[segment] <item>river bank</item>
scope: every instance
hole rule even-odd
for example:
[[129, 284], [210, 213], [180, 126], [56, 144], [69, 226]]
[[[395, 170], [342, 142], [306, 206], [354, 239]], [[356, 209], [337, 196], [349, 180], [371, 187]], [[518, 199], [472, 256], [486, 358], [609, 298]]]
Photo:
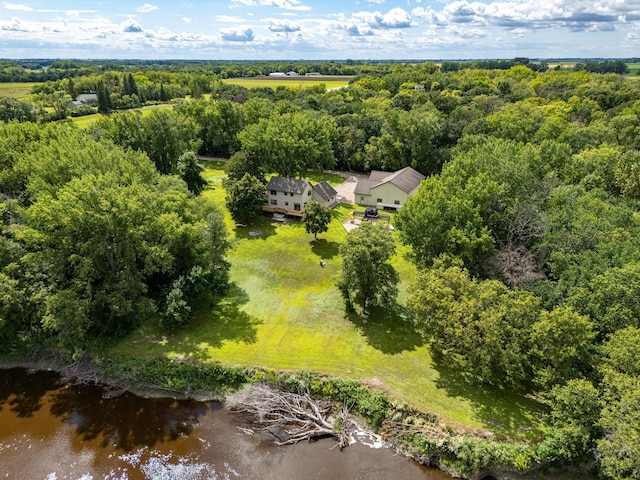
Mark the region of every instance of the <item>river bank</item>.
[[365, 436], [342, 452], [332, 448], [332, 441], [328, 439], [279, 447], [267, 438], [242, 415], [229, 413], [219, 402], [202, 402], [169, 398], [147, 399], [128, 393], [112, 398], [104, 398], [105, 390], [99, 386], [67, 384], [56, 372], [39, 371], [30, 373], [23, 369], [0, 370], [0, 470], [6, 478], [23, 478], [92, 480], [210, 480], [253, 479], [278, 480], [356, 478], [367, 480], [449, 480], [447, 476], [434, 469], [426, 469], [382, 446], [372, 445]]
[[289, 391], [299, 391], [302, 387], [314, 398], [349, 404], [351, 412], [358, 416], [367, 427], [376, 432], [397, 452], [429, 467], [436, 467], [454, 477], [478, 480], [496, 478], [515, 479], [540, 478], [586, 478], [581, 471], [579, 477], [552, 468], [551, 462], [540, 461], [534, 446], [508, 442], [499, 442], [477, 432], [456, 430], [440, 422], [436, 416], [414, 411], [397, 401], [391, 401], [381, 392], [373, 390], [354, 380], [323, 376], [307, 372], [284, 372], [254, 368], [227, 366], [215, 363], [200, 363], [162, 359], [144, 360], [124, 357], [107, 359], [90, 357], [86, 355], [71, 364], [42, 360], [14, 361], [0, 363], [1, 368], [20, 366], [35, 370], [54, 370], [78, 384], [98, 384], [107, 386], [107, 394], [114, 397], [128, 391], [147, 398], [168, 397], [187, 400], [209, 401], [213, 400], [222, 401], [245, 385], [259, 382]]
[[128, 391], [145, 398], [169, 398], [187, 400], [224, 402], [227, 397], [248, 384], [261, 383], [294, 392], [303, 389], [315, 398], [349, 405], [351, 412], [362, 420], [362, 424], [382, 437], [395, 452], [412, 459], [424, 466], [437, 468], [454, 477], [475, 480], [496, 478], [505, 479], [553, 478], [557, 479], [590, 478], [588, 472], [581, 469], [575, 472], [567, 470], [560, 464], [539, 458], [536, 446], [507, 441], [497, 441], [485, 432], [455, 428], [441, 421], [438, 416], [413, 410], [399, 401], [391, 400], [382, 392], [354, 380], [303, 372], [280, 371], [255, 367], [243, 367], [164, 358], [144, 359], [128, 356], [105, 358], [84, 355], [73, 362], [64, 362], [59, 352], [48, 352], [38, 358], [0, 362], [0, 368], [22, 367], [35, 371], [57, 371], [66, 379], [80, 385], [102, 385], [106, 387], [106, 396], [118, 396]]

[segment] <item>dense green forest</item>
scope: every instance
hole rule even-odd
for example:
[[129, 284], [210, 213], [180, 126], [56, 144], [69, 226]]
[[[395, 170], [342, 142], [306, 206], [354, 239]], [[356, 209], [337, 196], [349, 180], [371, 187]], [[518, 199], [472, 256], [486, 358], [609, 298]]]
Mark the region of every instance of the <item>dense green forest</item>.
[[[170, 111], [110, 113], [85, 132], [65, 122], [40, 124], [22, 106], [6, 102], [0, 133], [0, 194], [3, 228], [0, 240], [0, 335], [7, 350], [51, 344], [78, 351], [122, 336], [150, 317], [168, 330], [185, 323], [198, 303], [224, 293], [227, 282], [226, 233], [219, 208], [196, 195], [202, 188], [192, 152], [228, 158], [228, 205], [242, 205], [242, 192], [261, 188], [270, 173], [297, 176], [306, 171], [333, 168], [353, 171], [394, 170], [410, 165], [429, 177], [394, 219], [399, 239], [410, 247], [419, 272], [406, 301], [416, 333], [429, 342], [434, 358], [469, 382], [485, 383], [542, 399], [550, 404], [549, 433], [538, 452], [546, 459], [575, 462], [596, 461], [599, 474], [611, 479], [640, 478], [640, 81], [617, 73], [599, 74], [595, 64], [581, 64], [571, 71], [534, 68], [523, 62], [499, 68], [427, 64], [345, 64], [330, 72], [331, 64], [309, 65], [310, 71], [356, 75], [348, 88], [331, 91], [320, 88], [247, 88], [226, 84], [198, 67], [191, 74], [183, 64], [145, 70], [143, 63], [101, 73], [79, 63], [73, 67], [89, 71], [62, 76], [36, 88], [34, 99], [96, 91], [105, 112], [143, 103], [181, 98]], [[248, 205], [236, 218], [250, 217], [256, 205]], [[248, 63], [243, 73], [260, 66]]]

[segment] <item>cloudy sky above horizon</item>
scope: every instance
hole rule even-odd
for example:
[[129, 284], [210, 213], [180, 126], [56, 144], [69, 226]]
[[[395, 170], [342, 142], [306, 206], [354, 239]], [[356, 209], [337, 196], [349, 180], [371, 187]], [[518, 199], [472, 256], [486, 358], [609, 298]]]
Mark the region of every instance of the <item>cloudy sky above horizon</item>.
[[448, 59], [529, 57], [534, 58], [607, 58], [640, 56], [640, 0], [354, 0], [256, 0], [186, 1], [60, 0], [27, 0], [21, 3], [0, 1], [0, 58], [248, 59]]

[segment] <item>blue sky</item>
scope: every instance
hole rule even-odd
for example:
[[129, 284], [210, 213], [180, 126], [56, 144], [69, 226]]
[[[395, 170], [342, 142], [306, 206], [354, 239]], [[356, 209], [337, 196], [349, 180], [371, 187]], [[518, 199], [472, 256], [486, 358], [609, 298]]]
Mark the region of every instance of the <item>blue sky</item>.
[[380, 0], [274, 0], [158, 1], [26, 0], [22, 2], [0, 1], [0, 58], [125, 58], [178, 59], [441, 59], [529, 57], [533, 58], [600, 57], [610, 58], [640, 56], [640, 0]]

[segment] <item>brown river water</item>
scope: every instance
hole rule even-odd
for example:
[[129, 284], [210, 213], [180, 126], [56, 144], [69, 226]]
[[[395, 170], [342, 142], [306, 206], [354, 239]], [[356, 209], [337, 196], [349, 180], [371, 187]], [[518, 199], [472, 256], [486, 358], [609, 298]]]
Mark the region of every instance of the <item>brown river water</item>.
[[137, 479], [171, 480], [292, 479], [349, 480], [444, 480], [452, 478], [437, 470], [425, 468], [381, 445], [379, 439], [370, 435], [357, 435], [358, 441], [341, 451], [332, 448], [335, 442], [331, 439], [288, 446], [277, 446], [260, 432], [255, 432], [247, 419], [223, 410], [221, 403], [142, 398], [129, 393], [110, 399], [102, 398], [103, 390], [98, 387], [64, 385], [55, 373], [47, 372], [28, 373], [25, 369], [0, 370], [0, 479], [85, 480], [132, 480]]

